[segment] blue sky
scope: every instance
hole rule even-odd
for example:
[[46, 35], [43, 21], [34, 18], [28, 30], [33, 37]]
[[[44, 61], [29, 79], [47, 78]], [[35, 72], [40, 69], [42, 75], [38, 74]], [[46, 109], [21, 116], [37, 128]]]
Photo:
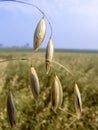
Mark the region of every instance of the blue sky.
[[[51, 23], [53, 30], [53, 40], [55, 48], [76, 49], [98, 49], [98, 0], [47, 0], [41, 0], [39, 3], [39, 0], [25, 0], [23, 1], [31, 3], [39, 7], [46, 15]], [[33, 44], [33, 37], [34, 31], [38, 22], [42, 16], [42, 14], [34, 8], [32, 6], [24, 5], [19, 3], [11, 2], [0, 2], [0, 43], [2, 43], [6, 45], [12, 46], [16, 45], [21, 46], [24, 44], [29, 43], [31, 47]], [[41, 47], [46, 47], [49, 37], [50, 33], [50, 29], [48, 23], [47, 24], [47, 31], [45, 39]]]

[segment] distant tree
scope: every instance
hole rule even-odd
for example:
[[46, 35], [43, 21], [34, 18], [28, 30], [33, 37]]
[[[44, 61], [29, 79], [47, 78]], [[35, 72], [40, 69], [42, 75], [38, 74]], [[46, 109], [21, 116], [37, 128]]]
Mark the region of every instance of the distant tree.
[[23, 45], [23, 47], [28, 48], [30, 47], [29, 43], [27, 43]]

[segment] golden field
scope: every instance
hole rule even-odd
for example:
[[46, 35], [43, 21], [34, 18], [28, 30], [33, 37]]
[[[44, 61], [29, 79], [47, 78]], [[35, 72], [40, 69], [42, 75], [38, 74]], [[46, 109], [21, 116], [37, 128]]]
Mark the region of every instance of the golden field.
[[[52, 67], [51, 71], [49, 75], [46, 74], [45, 65], [45, 52], [38, 52], [34, 53], [30, 51], [31, 52], [22, 51], [16, 52], [18, 51], [12, 52], [8, 51], [4, 52], [2, 51], [0, 54], [0, 61], [7, 59], [8, 61], [4, 62], [0, 62], [0, 130], [6, 130], [10, 129], [9, 121], [7, 115], [6, 102], [7, 96], [9, 89], [11, 89], [15, 106], [16, 116], [16, 125], [13, 129], [18, 130], [16, 129], [23, 130], [98, 130], [98, 53], [74, 52], [62, 52], [58, 51], [54, 53]], [[63, 88], [63, 99], [62, 108], [65, 112], [59, 110], [55, 113], [51, 108], [51, 84], [54, 72], [59, 78]], [[40, 84], [40, 92], [39, 97], [37, 101], [35, 101], [29, 87], [29, 74], [31, 63], [34, 67], [38, 75]], [[75, 115], [75, 111], [73, 93], [74, 83], [77, 83], [81, 94], [83, 107], [83, 111], [80, 119], [79, 120], [73, 116], [68, 113], [69, 112]], [[21, 60], [22, 57], [28, 60]], [[55, 62], [56, 62], [62, 65], [55, 64]], [[15, 60], [8, 60], [13, 59]]]

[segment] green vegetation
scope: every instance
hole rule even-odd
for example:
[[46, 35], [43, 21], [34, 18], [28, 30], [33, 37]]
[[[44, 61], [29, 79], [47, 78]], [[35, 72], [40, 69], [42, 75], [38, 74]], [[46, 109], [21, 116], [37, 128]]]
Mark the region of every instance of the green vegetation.
[[[38, 75], [41, 89], [38, 101], [35, 102], [35, 101], [31, 92], [29, 88], [29, 74], [31, 63], [31, 62], [18, 60], [16, 61], [9, 61], [1, 63], [0, 64], [0, 130], [6, 130], [10, 128], [9, 119], [8, 121], [7, 115], [6, 104], [6, 100], [9, 88], [11, 88], [16, 109], [16, 121], [17, 123], [15, 128], [12, 129], [18, 130], [16, 129], [23, 130], [97, 130], [98, 128], [98, 72], [98, 54], [96, 53], [85, 53], [59, 52], [55, 52], [54, 57], [53, 59], [66, 67], [70, 70], [73, 75], [74, 76], [71, 75], [62, 68], [59, 66], [55, 64], [53, 64], [53, 69], [49, 75], [46, 75], [44, 59], [45, 55], [44, 52], [36, 53], [32, 53], [31, 51], [27, 53], [26, 54], [26, 49], [25, 51], [19, 52], [15, 51], [11, 53], [10, 52], [10, 51], [3, 52], [3, 50], [0, 54], [0, 60], [14, 58], [19, 58], [23, 57], [28, 58], [32, 58], [32, 65], [34, 66]], [[63, 89], [64, 94], [63, 96], [63, 100], [62, 109], [65, 109], [65, 112], [58, 110], [57, 113], [53, 112], [51, 108], [51, 84], [53, 73], [54, 71], [58, 76], [61, 82]], [[81, 117], [80, 120], [79, 120], [72, 116], [67, 113], [66, 110], [75, 114], [75, 111], [73, 97], [73, 89], [75, 80], [77, 82], [79, 89], [81, 93], [83, 105], [83, 112]]]

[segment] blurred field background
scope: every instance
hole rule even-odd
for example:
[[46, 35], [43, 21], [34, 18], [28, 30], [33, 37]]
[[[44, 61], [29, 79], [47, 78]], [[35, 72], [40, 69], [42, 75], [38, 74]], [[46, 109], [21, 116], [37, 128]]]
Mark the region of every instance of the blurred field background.
[[[44, 59], [45, 55], [45, 51], [42, 51], [34, 53], [31, 49], [13, 50], [12, 51], [9, 49], [5, 50], [1, 49], [0, 52], [0, 61], [6, 59], [17, 58], [15, 59], [28, 58], [32, 58], [32, 64], [36, 70], [39, 78], [40, 85], [41, 91], [40, 90], [39, 100], [36, 102], [34, 101], [33, 96], [29, 88], [29, 74], [31, 63], [31, 61], [25, 60], [9, 61], [1, 63], [0, 64], [0, 130], [6, 130], [10, 129], [10, 126], [9, 121], [7, 117], [6, 105], [6, 101], [7, 95], [9, 88], [11, 88], [16, 109], [16, 120], [17, 124], [16, 125], [15, 130], [98, 130], [98, 53], [92, 52], [80, 52], [60, 51], [56, 51], [54, 54], [53, 60], [58, 62], [68, 68], [73, 75], [73, 76], [61, 67], [60, 66], [53, 63], [52, 66], [53, 66], [50, 74], [46, 76], [45, 65], [45, 61]], [[62, 109], [65, 109], [65, 113], [59, 110], [55, 114], [51, 109], [51, 83], [53, 76], [54, 71], [56, 73], [60, 80], [63, 88], [64, 93], [63, 100]], [[83, 106], [83, 112], [81, 117], [80, 120], [79, 120], [72, 116], [67, 113], [66, 110], [75, 114], [74, 102], [73, 97], [73, 92], [74, 82], [76, 81], [80, 90], [82, 98]]]

